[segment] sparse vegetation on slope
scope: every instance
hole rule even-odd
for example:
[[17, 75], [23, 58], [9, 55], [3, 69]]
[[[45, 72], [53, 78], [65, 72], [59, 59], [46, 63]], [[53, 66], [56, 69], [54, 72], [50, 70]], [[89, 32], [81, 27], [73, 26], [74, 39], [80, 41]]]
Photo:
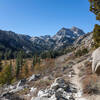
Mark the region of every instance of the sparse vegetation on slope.
[[88, 53], [88, 49], [86, 48], [82, 48], [84, 49], [79, 49], [75, 52], [75, 56], [78, 57], [82, 56]]
[[93, 75], [92, 70], [91, 66], [92, 66], [91, 62], [87, 61], [85, 61], [84, 66], [80, 66], [79, 70], [80, 68], [80, 74], [78, 75], [82, 78], [81, 81], [82, 79], [81, 83], [82, 81], [83, 90], [84, 94], [91, 95], [95, 95], [93, 94], [98, 95], [100, 92], [100, 80], [99, 76], [98, 76], [94, 73]]
[[0, 83], [1, 85], [6, 84], [11, 84], [14, 77], [13, 76], [12, 64], [10, 62], [10, 65], [6, 65], [3, 69], [1, 73], [0, 71]]

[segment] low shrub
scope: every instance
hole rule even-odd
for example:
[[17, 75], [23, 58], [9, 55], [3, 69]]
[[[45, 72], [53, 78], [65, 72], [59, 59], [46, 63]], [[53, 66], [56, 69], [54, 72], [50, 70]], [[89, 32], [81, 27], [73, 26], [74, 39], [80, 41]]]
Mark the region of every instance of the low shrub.
[[12, 66], [10, 65], [7, 65], [7, 67], [6, 65], [2, 71], [1, 73], [0, 71], [0, 84], [3, 84], [1, 85], [6, 84], [11, 84], [11, 83], [13, 79], [12, 70]]
[[78, 57], [82, 56], [88, 53], [88, 49], [86, 48], [82, 48], [84, 49], [80, 49], [75, 52], [75, 56]]
[[91, 95], [100, 93], [100, 82], [97, 77], [96, 75], [91, 75], [93, 76], [90, 76], [86, 78], [85, 79], [83, 82], [84, 86], [83, 84], [83, 91], [86, 95], [87, 94]]
[[92, 66], [91, 62], [87, 61], [84, 63], [84, 66], [81, 66], [80, 69], [80, 74], [79, 75], [82, 79], [82, 85], [84, 94], [87, 94], [92, 95], [100, 93], [100, 79], [97, 75], [92, 73], [92, 69], [91, 66]]
[[39, 80], [34, 83], [34, 87], [37, 87], [39, 89], [44, 89], [49, 86], [51, 86], [49, 85], [53, 82], [52, 81], [47, 79], [48, 80], [41, 80], [43, 79]]

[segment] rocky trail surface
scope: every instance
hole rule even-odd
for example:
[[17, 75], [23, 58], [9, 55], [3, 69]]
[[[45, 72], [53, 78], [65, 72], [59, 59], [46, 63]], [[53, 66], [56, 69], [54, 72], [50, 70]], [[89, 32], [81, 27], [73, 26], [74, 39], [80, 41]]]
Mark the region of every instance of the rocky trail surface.
[[74, 69], [75, 74], [71, 79], [71, 83], [72, 83], [76, 86], [77, 92], [76, 97], [75, 95], [75, 100], [88, 100], [84, 97], [83, 97], [82, 93], [83, 95], [82, 90], [82, 88], [79, 76], [79, 71], [78, 67], [81, 66], [82, 63], [78, 63], [80, 64], [77, 64], [73, 66], [73, 71]]

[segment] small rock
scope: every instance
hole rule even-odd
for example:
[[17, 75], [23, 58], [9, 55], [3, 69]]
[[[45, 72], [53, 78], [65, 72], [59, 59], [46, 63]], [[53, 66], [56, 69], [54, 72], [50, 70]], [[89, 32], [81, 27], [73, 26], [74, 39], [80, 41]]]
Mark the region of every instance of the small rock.
[[35, 81], [40, 78], [40, 74], [35, 75], [33, 74], [29, 79], [28, 81], [30, 82], [31, 81]]
[[23, 79], [19, 81], [17, 85], [17, 88], [21, 86], [25, 85], [26, 81], [26, 79]]
[[56, 98], [58, 99], [63, 97], [63, 94], [64, 90], [62, 89], [58, 90], [57, 91], [55, 94]]
[[37, 89], [37, 88], [32, 87], [30, 90], [30, 92], [34, 93]]
[[54, 95], [56, 94], [52, 95], [50, 99], [48, 100], [57, 100], [56, 96]]
[[47, 76], [43, 77], [44, 82], [46, 80], [48, 80], [48, 76]]
[[[40, 97], [35, 97], [37, 98], [32, 97], [31, 100], [50, 100], [48, 98]], [[53, 99], [52, 98], [52, 100], [53, 100]]]
[[43, 97], [45, 95], [45, 91], [41, 90], [40, 90], [37, 95], [39, 97]]
[[59, 84], [58, 83], [54, 83], [51, 85], [51, 89], [54, 89], [55, 91], [59, 88]]
[[69, 100], [75, 100], [75, 99], [72, 95], [70, 98], [69, 96]]
[[51, 86], [51, 89], [57, 90], [58, 88], [62, 88], [66, 90], [68, 86], [65, 82], [66, 81], [62, 78], [57, 78], [57, 80], [56, 78], [54, 82]]

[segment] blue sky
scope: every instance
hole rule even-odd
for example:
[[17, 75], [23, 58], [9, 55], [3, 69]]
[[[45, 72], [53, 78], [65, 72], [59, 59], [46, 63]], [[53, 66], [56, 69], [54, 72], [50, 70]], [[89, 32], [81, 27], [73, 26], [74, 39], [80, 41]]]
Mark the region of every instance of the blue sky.
[[97, 23], [96, 19], [95, 21], [95, 16], [89, 10], [89, 4], [88, 0], [0, 0], [0, 29], [7, 30], [11, 30], [17, 33], [25, 34], [33, 36], [48, 35], [52, 35], [56, 33], [59, 29], [63, 27], [70, 28], [73, 26], [74, 26], [78, 27], [82, 29], [86, 32], [88, 32], [92, 31], [93, 28], [95, 23]]

